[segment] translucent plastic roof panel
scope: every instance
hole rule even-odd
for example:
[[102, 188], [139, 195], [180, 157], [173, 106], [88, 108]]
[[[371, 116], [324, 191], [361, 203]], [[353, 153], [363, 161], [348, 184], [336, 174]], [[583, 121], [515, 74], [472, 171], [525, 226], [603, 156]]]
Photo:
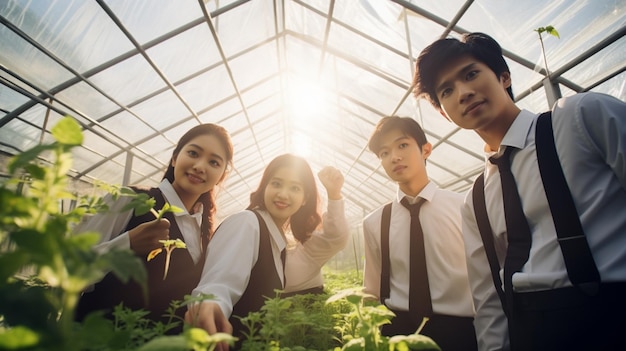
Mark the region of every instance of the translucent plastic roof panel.
[[546, 73], [537, 27], [554, 25], [561, 37], [542, 36], [550, 76], [563, 96], [593, 89], [626, 100], [626, 2], [610, 0], [517, 1], [477, 0], [426, 1], [410, 0], [132, 0], [53, 0], [31, 1], [7, 0], [0, 2], [0, 142], [1, 159], [50, 140], [49, 128], [64, 115], [74, 116], [83, 127], [86, 138], [84, 146], [75, 150], [72, 176], [81, 181], [156, 185], [161, 179], [176, 142], [185, 131], [200, 123], [218, 123], [230, 131], [235, 151], [233, 166], [218, 192], [218, 216], [222, 218], [246, 207], [266, 165], [276, 156], [288, 152], [306, 156], [315, 172], [330, 164], [344, 172], [348, 219], [356, 231], [363, 216], [392, 199], [397, 186], [387, 177], [377, 157], [367, 149], [367, 141], [380, 117], [392, 114], [414, 118], [422, 125], [434, 149], [426, 168], [437, 186], [464, 193], [483, 167], [482, 142], [474, 132], [459, 129], [423, 100], [414, 100], [411, 87], [416, 55], [427, 45], [441, 37], [458, 37], [467, 32], [482, 31], [496, 38], [502, 46], [513, 76], [513, 88], [519, 107], [538, 112], [550, 107], [543, 85]]

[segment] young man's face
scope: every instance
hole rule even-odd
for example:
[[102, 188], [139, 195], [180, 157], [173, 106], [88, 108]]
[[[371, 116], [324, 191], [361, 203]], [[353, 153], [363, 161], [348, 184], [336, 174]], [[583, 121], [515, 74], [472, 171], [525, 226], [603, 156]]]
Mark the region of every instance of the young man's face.
[[465, 55], [449, 62], [440, 72], [435, 83], [435, 92], [441, 105], [440, 112], [446, 117], [462, 128], [475, 130], [479, 132], [488, 130], [493, 127], [497, 126], [504, 117], [512, 114], [513, 119], [517, 114], [517, 110], [506, 90], [511, 84], [510, 75], [507, 71], [499, 77], [485, 64], [469, 55]]
[[421, 150], [415, 139], [407, 135], [398, 129], [393, 129], [382, 135], [380, 142], [381, 147], [377, 155], [381, 161], [382, 166], [389, 177], [400, 185], [401, 190], [410, 195], [418, 195], [412, 193], [420, 190], [428, 181], [425, 165], [425, 160], [430, 154], [432, 147], [430, 143], [423, 145]]

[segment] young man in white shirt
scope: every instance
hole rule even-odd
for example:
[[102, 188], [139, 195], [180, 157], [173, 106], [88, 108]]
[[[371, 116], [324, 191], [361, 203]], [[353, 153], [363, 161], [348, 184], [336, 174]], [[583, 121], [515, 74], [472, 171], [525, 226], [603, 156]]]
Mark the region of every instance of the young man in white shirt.
[[[462, 194], [440, 189], [429, 180], [426, 170], [426, 160], [430, 155], [432, 148], [419, 124], [410, 117], [384, 117], [378, 124], [369, 141], [369, 149], [378, 156], [387, 175], [398, 184], [397, 196], [391, 202], [388, 224], [383, 214], [385, 205], [364, 218], [363, 225], [365, 244], [365, 267], [364, 280], [365, 292], [375, 296], [392, 311], [396, 314], [389, 325], [383, 326], [382, 332], [385, 336], [414, 334], [425, 316], [429, 318], [420, 333], [429, 336], [444, 350], [477, 350], [473, 322], [474, 310], [469, 287], [461, 229], [460, 209], [463, 199]], [[411, 231], [411, 213], [405, 206], [424, 200], [419, 212], [419, 220], [423, 234], [424, 254], [427, 277], [413, 284], [425, 288], [431, 297], [414, 309], [410, 308], [411, 278], [411, 260], [418, 256], [410, 253]], [[428, 312], [423, 312], [422, 307], [427, 307]], [[388, 231], [388, 236], [381, 233]]]
[[[515, 106], [511, 86], [511, 74], [497, 42], [484, 33], [469, 33], [461, 39], [440, 39], [424, 49], [418, 58], [414, 80], [416, 96], [424, 96], [448, 119], [464, 129], [473, 129], [485, 142], [485, 156], [494, 160], [485, 162], [484, 185], [475, 187], [467, 196], [463, 208], [463, 227], [471, 288], [477, 312], [475, 323], [480, 350], [610, 350], [618, 348], [626, 321], [626, 169], [626, 104], [610, 96], [593, 93], [579, 94], [558, 100], [549, 116], [539, 116]], [[545, 181], [558, 171], [541, 172], [537, 155], [549, 149], [545, 145], [555, 145], [557, 158], [552, 164], [562, 169], [563, 182]], [[518, 226], [510, 225], [514, 217], [521, 217], [519, 224], [526, 227], [525, 257], [516, 253]], [[515, 180], [511, 186], [503, 186], [506, 175], [495, 164], [503, 155], [510, 155], [510, 169]], [[558, 206], [565, 203], [567, 197], [575, 213], [562, 220], [553, 220], [559, 216]], [[556, 228], [577, 222], [581, 233], [575, 237]], [[551, 197], [546, 195], [556, 182], [568, 190]], [[503, 200], [503, 191], [519, 192], [519, 201]], [[555, 139], [540, 147], [535, 145], [545, 136]], [[519, 216], [510, 215], [515, 202], [520, 207]], [[573, 269], [584, 257], [588, 257], [581, 269]], [[474, 197], [484, 193], [484, 207]], [[523, 257], [516, 267], [512, 262], [514, 257]], [[578, 251], [569, 254], [572, 242]], [[592, 278], [579, 279], [581, 272]], [[481, 216], [481, 208], [485, 209], [487, 219]]]

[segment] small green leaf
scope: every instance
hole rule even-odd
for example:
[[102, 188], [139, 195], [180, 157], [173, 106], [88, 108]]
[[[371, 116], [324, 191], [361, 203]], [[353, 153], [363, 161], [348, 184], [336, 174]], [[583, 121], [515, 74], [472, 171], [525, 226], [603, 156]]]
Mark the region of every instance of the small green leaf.
[[61, 144], [65, 145], [74, 146], [81, 145], [83, 141], [83, 136], [80, 125], [72, 118], [67, 116], [60, 120], [51, 130], [52, 136]]
[[183, 212], [183, 209], [179, 208], [180, 207], [170, 205], [169, 203], [165, 203], [165, 204], [162, 210], [163, 211], [175, 213], [179, 213]]
[[545, 29], [547, 33], [560, 39], [559, 33], [558, 32], [554, 27], [550, 25], [551, 26], [547, 26]]
[[356, 338], [351, 340], [344, 345], [342, 349], [344, 351], [360, 351], [365, 350], [366, 343], [364, 338], [360, 337], [361, 338]]
[[359, 304], [362, 300], [362, 297], [358, 295], [350, 295], [346, 297], [346, 300], [351, 303], [357, 305], [355, 304]]
[[39, 335], [35, 332], [28, 328], [23, 326], [19, 326], [6, 330], [0, 332], [0, 349], [20, 349], [34, 346], [38, 344], [39, 340]]
[[29, 174], [31, 178], [38, 179], [44, 179], [44, 177], [48, 171], [48, 169], [35, 164], [28, 164], [23, 167], [25, 171]]
[[407, 336], [401, 335], [392, 336], [389, 340], [389, 345], [396, 345], [406, 343], [410, 350], [424, 350], [441, 351], [440, 347], [429, 337], [424, 335], [418, 334], [412, 334]]
[[177, 248], [186, 248], [186, 244], [183, 242], [179, 240], [181, 239], [177, 239], [177, 243], [176, 241], [175, 246]]
[[170, 205], [167, 201], [162, 208], [163, 209], [159, 210], [156, 216], [157, 219], [161, 219], [166, 213], [170, 212], [174, 213], [178, 213], [183, 212], [183, 210], [175, 206]]
[[354, 298], [357, 304], [362, 298], [374, 297], [373, 296], [362, 292], [362, 288], [348, 288], [340, 291], [333, 295], [327, 299], [326, 303], [330, 303], [344, 299], [347, 299], [352, 296], [357, 296], [357, 298]]
[[142, 215], [148, 212], [155, 206], [156, 202], [154, 198], [150, 198], [147, 194], [143, 193], [139, 193], [125, 206], [122, 209], [122, 211], [126, 211], [132, 209], [134, 209], [136, 215]]
[[137, 193], [132, 189], [128, 187], [123, 187], [119, 189], [119, 193], [124, 196], [136, 195]]

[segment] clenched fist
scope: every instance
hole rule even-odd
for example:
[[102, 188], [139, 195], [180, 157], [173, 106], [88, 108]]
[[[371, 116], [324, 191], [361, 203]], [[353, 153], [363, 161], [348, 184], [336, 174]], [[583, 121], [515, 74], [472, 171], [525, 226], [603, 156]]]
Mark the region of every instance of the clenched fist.
[[329, 199], [334, 200], [338, 200], [342, 198], [341, 194], [341, 190], [344, 183], [344, 178], [341, 172], [337, 169], [331, 166], [326, 166], [318, 173], [318, 177], [322, 184], [326, 189]]

